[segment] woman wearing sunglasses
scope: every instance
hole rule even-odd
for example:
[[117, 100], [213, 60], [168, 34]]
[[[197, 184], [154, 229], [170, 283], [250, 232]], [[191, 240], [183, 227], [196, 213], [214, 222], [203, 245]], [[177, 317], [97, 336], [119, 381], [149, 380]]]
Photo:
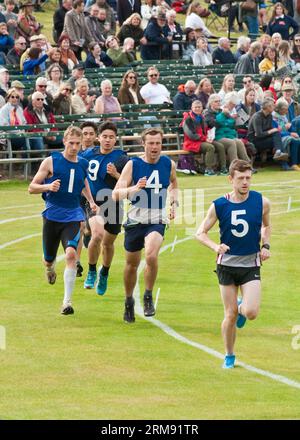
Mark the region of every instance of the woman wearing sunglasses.
[[[18, 91], [14, 88], [8, 89], [5, 99], [6, 103], [0, 110], [0, 115], [1, 125], [6, 126], [11, 126], [26, 125], [26, 120], [23, 114], [23, 109], [20, 104], [20, 97]], [[25, 138], [21, 137], [19, 138], [11, 139], [12, 149], [22, 150], [26, 147]], [[9, 133], [20, 133], [24, 131], [17, 130], [16, 131], [12, 131]]]
[[126, 104], [144, 104], [145, 102], [140, 93], [140, 88], [137, 76], [137, 73], [132, 70], [128, 70], [123, 77], [120, 88], [118, 94], [118, 100], [121, 105]]

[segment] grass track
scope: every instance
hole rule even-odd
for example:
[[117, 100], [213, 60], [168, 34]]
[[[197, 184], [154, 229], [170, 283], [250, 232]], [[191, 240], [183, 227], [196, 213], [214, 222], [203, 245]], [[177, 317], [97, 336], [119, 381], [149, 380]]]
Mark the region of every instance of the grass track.
[[[129, 326], [122, 323], [123, 301], [122, 272], [124, 264], [122, 244], [123, 236], [119, 236], [110, 277], [109, 292], [103, 297], [97, 297], [94, 291], [83, 291], [83, 279], [77, 280], [74, 298], [75, 316], [62, 317], [59, 313], [63, 288], [62, 277], [63, 263], [59, 265], [58, 283], [54, 287], [46, 284], [41, 263], [41, 237], [25, 240], [0, 250], [0, 324], [7, 328], [7, 349], [0, 351], [1, 376], [0, 389], [0, 414], [2, 419], [79, 419], [261, 419], [299, 419], [300, 407], [300, 391], [237, 367], [233, 372], [224, 372], [220, 367], [220, 360], [175, 340], [150, 323], [138, 316], [135, 325]], [[300, 352], [291, 348], [293, 326], [300, 323], [299, 249], [300, 229], [300, 179], [296, 172], [282, 173], [277, 170], [262, 170], [254, 179], [255, 189], [262, 190], [273, 202], [273, 224], [272, 259], [263, 266], [263, 296], [261, 313], [257, 321], [250, 323], [238, 334], [236, 352], [241, 361], [300, 382], [299, 367]], [[214, 255], [193, 240], [188, 240], [161, 254], [159, 275], [156, 286], [161, 288], [157, 318], [190, 340], [203, 344], [222, 353], [223, 349], [220, 333], [220, 323], [223, 315], [214, 269]], [[41, 198], [27, 195], [25, 185], [21, 183], [0, 183], [0, 220], [37, 214], [42, 207]], [[206, 188], [205, 209], [210, 201], [226, 191], [226, 178], [183, 177], [179, 179], [181, 188]], [[40, 217], [26, 220], [0, 224], [0, 244], [41, 231]], [[185, 238], [185, 226], [175, 225], [168, 230], [164, 244], [172, 243], [176, 234], [178, 240]], [[299, 210], [283, 214], [275, 214], [287, 210], [289, 195], [293, 198], [291, 208]], [[15, 205], [35, 205], [7, 210], [1, 209]], [[86, 267], [86, 252], [82, 260]]]

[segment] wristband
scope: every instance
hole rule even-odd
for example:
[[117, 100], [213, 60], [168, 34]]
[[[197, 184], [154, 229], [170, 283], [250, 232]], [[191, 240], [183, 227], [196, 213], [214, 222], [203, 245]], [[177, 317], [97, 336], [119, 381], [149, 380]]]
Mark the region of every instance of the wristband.
[[261, 248], [266, 248], [264, 249], [270, 250], [270, 244], [269, 244], [266, 243], [262, 245]]

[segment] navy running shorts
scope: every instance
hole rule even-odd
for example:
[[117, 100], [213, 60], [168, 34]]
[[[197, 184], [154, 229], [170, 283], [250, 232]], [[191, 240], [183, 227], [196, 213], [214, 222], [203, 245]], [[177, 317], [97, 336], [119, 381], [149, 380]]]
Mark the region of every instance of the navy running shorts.
[[145, 237], [152, 232], [156, 231], [164, 237], [165, 229], [167, 224], [141, 224], [139, 223], [132, 226], [126, 227], [124, 224], [125, 233], [124, 246], [127, 252], [136, 252], [142, 250], [144, 246]]

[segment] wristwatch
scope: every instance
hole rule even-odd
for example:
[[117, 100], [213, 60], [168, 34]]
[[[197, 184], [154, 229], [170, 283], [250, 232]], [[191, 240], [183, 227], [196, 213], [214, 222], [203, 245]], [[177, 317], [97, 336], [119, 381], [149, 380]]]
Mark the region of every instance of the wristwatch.
[[261, 248], [266, 248], [264, 249], [270, 250], [270, 244], [266, 243], [262, 245]]

